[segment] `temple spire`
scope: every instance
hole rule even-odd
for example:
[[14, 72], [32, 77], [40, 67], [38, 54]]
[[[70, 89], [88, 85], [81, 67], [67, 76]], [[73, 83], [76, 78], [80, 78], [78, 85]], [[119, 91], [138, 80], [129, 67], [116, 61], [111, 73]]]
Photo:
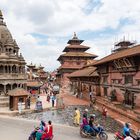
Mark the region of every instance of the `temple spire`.
[[0, 19], [3, 19], [3, 15], [1, 9], [0, 12]]
[[0, 16], [3, 16], [2, 13], [1, 9], [0, 12]]
[[73, 38], [68, 41], [67, 43], [70, 44], [80, 44], [85, 40], [81, 40], [79, 39], [78, 38], [75, 32], [74, 33]]
[[0, 11], [0, 25], [6, 25], [3, 21], [3, 15], [1, 9]]
[[72, 39], [74, 39], [78, 40], [78, 38], [76, 34], [76, 32], [74, 32], [74, 35]]

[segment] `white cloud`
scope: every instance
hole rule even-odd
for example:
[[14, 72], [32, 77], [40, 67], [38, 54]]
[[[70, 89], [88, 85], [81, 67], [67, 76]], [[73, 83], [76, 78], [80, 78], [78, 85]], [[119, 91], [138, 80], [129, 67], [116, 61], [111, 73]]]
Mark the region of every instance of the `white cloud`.
[[[25, 2], [25, 0], [7, 0], [0, 0], [1, 6], [4, 16], [6, 22], [13, 36], [17, 41], [22, 52], [27, 62], [33, 61], [35, 63], [45, 65], [47, 70], [48, 69], [54, 70], [53, 69], [57, 68], [59, 63], [56, 60], [66, 45], [67, 40], [64, 40], [63, 37], [65, 38], [70, 36], [70, 38], [75, 30], [79, 34], [85, 31], [89, 32], [93, 32], [97, 33], [97, 36], [94, 35], [92, 39], [86, 41], [85, 44], [89, 46], [94, 46], [88, 51], [95, 53], [101, 57], [106, 55], [110, 53], [115, 36], [120, 36], [127, 35], [131, 38], [137, 39], [139, 42], [140, 34], [139, 36], [140, 24], [140, 1], [132, 0], [118, 0], [114, 2], [113, 0], [100, 0], [100, 5], [93, 5], [95, 1], [97, 4], [98, 0], [94, 1], [88, 0], [29, 0]], [[113, 30], [117, 30], [117, 32], [113, 34], [108, 31], [108, 35], [104, 34], [102, 37], [98, 35], [99, 30], [101, 33], [105, 28], [109, 28]], [[120, 25], [120, 21], [126, 19], [132, 21], [132, 23], [127, 23]], [[32, 34], [41, 34], [47, 37], [36, 37]], [[92, 10], [89, 12], [84, 12], [88, 10]]]

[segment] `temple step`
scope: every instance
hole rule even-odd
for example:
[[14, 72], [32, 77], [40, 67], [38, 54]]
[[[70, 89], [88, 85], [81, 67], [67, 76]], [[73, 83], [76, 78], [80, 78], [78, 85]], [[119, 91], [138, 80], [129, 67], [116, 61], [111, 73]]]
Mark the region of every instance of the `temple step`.
[[0, 96], [0, 102], [3, 101], [9, 101], [9, 97], [5, 96]]
[[8, 107], [9, 105], [9, 101], [0, 101], [0, 107]]

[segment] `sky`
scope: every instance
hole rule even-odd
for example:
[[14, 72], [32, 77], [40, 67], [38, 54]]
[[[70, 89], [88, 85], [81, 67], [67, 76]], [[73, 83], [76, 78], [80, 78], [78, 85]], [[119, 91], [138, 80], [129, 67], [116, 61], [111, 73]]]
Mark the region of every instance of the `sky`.
[[60, 66], [60, 63], [56, 60], [62, 53], [63, 49], [68, 45], [67, 41], [73, 37], [73, 33], [76, 32], [78, 38], [84, 40], [83, 44], [91, 47], [87, 52], [95, 54], [99, 56], [97, 59], [99, 59], [111, 53], [111, 49], [114, 47], [114, 43], [124, 39], [124, 35], [126, 40], [137, 41], [137, 45], [140, 41], [140, 0], [25, 0], [0, 0], [0, 9], [1, 9], [6, 23], [8, 28], [12, 34], [13, 38], [16, 39], [17, 43], [20, 47], [20, 51], [26, 60], [27, 64], [33, 63], [37, 65], [43, 65], [47, 71], [52, 71]]

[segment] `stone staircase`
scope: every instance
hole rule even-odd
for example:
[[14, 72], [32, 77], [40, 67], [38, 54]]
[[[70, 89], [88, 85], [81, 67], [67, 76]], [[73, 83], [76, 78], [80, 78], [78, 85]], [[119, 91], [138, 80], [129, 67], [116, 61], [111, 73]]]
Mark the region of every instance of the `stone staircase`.
[[9, 97], [4, 95], [0, 95], [0, 108], [3, 107], [8, 107], [9, 105]]

